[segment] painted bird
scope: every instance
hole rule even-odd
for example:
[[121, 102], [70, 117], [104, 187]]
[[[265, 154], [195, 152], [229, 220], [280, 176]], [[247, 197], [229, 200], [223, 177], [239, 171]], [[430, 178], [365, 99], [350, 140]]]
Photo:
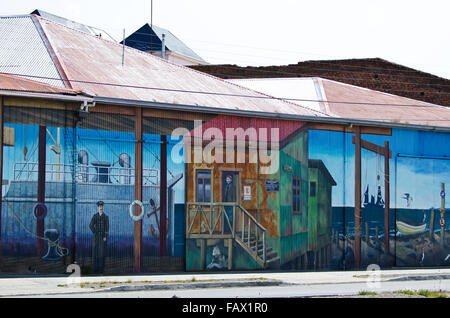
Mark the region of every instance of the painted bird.
[[407, 204], [407, 207], [410, 207], [411, 205], [411, 203], [413, 200], [412, 196], [408, 193], [404, 193], [404, 197], [401, 197], [406, 200]]
[[422, 252], [422, 256], [419, 262], [422, 266], [423, 265], [424, 257], [425, 256], [424, 253], [424, 248], [423, 246]]

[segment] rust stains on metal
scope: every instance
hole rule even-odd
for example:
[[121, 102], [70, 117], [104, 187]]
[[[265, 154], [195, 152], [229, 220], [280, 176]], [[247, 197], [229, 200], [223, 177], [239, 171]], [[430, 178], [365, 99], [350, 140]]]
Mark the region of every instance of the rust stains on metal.
[[43, 83], [20, 77], [11, 75], [5, 74], [0, 73], [0, 90], [9, 91], [31, 92], [34, 93], [58, 94], [69, 95], [76, 95], [82, 93], [76, 90], [63, 88]]

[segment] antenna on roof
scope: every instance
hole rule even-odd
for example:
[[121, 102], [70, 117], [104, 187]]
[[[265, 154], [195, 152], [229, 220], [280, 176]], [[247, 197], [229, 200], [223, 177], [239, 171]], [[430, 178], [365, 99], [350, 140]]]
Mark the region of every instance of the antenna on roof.
[[122, 49], [122, 66], [124, 66], [124, 61], [125, 45], [125, 29], [123, 29], [123, 37], [122, 46], [123, 44]]

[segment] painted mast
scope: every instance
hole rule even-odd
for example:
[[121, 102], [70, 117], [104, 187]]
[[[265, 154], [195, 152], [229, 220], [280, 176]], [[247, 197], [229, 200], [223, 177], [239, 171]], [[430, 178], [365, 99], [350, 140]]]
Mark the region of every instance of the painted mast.
[[441, 199], [440, 218], [440, 224], [441, 228], [440, 237], [440, 247], [443, 248], [444, 248], [445, 244], [445, 221], [444, 217], [445, 209], [445, 184], [443, 183], [441, 183], [441, 194], [440, 192]]

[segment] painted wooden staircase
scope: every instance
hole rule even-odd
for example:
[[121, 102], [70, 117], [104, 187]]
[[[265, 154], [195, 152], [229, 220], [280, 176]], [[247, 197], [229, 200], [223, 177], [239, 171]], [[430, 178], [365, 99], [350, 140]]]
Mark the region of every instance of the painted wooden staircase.
[[[247, 211], [239, 203], [227, 203], [223, 202], [217, 203], [195, 202], [190, 202], [186, 204], [186, 239], [227, 239], [238, 244], [252, 259], [264, 269], [273, 268], [278, 268], [280, 264], [280, 259], [274, 249], [266, 245], [266, 236], [267, 230]], [[232, 217], [229, 216], [232, 212]]]
[[244, 241], [239, 236], [235, 238], [235, 240], [262, 268], [267, 269], [271, 268], [275, 269], [280, 267], [280, 259], [276, 251], [272, 247], [266, 246], [264, 248], [264, 243], [262, 238], [258, 238], [253, 234], [249, 239], [244, 237]]

